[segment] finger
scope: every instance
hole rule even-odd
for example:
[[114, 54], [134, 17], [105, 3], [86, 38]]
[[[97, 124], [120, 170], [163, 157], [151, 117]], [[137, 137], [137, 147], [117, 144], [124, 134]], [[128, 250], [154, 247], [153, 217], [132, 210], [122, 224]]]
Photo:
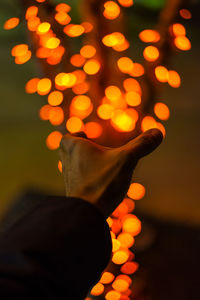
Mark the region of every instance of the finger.
[[163, 135], [160, 130], [156, 129], [150, 129], [137, 137], [136, 139], [131, 142], [131, 152], [134, 156], [135, 158], [139, 159], [149, 154], [155, 150], [161, 143], [163, 139]]

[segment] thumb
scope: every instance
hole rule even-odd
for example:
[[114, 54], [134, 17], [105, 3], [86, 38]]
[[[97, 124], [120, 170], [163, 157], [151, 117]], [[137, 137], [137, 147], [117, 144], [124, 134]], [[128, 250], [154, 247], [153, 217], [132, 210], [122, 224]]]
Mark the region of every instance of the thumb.
[[161, 143], [163, 139], [163, 135], [160, 130], [159, 130], [155, 128], [153, 129], [151, 129], [143, 133], [133, 140], [128, 143], [127, 145], [129, 149], [134, 157], [134, 158], [139, 159], [149, 154], [155, 150]]

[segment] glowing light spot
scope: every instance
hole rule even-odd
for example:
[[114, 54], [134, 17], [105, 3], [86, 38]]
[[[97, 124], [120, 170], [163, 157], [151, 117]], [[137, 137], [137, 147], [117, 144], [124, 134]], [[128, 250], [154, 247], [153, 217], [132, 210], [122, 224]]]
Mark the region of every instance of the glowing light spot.
[[105, 299], [108, 300], [120, 300], [121, 294], [119, 292], [112, 290], [110, 291], [105, 295]]
[[74, 74], [70, 73], [60, 73], [56, 75], [55, 79], [55, 83], [57, 88], [62, 90], [63, 88], [63, 90], [67, 88], [70, 88], [76, 84], [76, 76]]
[[36, 17], [38, 13], [38, 7], [36, 6], [30, 6], [26, 11], [26, 15], [25, 16], [26, 20], [30, 19], [31, 18]]
[[184, 26], [182, 24], [176, 23], [177, 24], [173, 24], [172, 27], [172, 31], [175, 36], [185, 36], [186, 34], [186, 30]]
[[97, 283], [92, 289], [90, 293], [92, 294], [90, 295], [97, 296], [101, 295], [104, 291], [104, 287], [102, 283]]
[[26, 54], [28, 51], [28, 45], [24, 44], [20, 44], [18, 45], [17, 45], [12, 48], [11, 55], [14, 56], [22, 56], [26, 55]]
[[38, 48], [36, 54], [37, 57], [40, 58], [46, 58], [50, 56], [51, 54], [51, 50], [46, 48], [40, 47], [42, 48]]
[[129, 42], [128, 42], [126, 39], [123, 43], [115, 45], [114, 47], [113, 45], [113, 49], [118, 52], [121, 52], [127, 50], [130, 46]]
[[118, 67], [121, 72], [125, 73], [129, 73], [133, 70], [134, 66], [134, 64], [132, 60], [130, 58], [126, 57], [121, 57], [117, 62]]
[[133, 0], [118, 0], [119, 3], [124, 7], [130, 7], [134, 4]]
[[120, 8], [118, 4], [116, 2], [112, 1], [108, 1], [104, 3], [104, 10], [103, 14], [105, 18], [112, 20], [117, 18], [120, 14]]
[[64, 113], [62, 108], [58, 107], [52, 107], [49, 112], [49, 120], [52, 125], [57, 126], [61, 124], [64, 120]]
[[122, 93], [121, 95], [121, 90], [116, 86], [110, 86], [105, 89], [105, 94], [108, 99], [112, 101], [114, 101], [118, 100], [121, 97]]
[[169, 71], [168, 72], [168, 81], [169, 85], [173, 87], [174, 88], [179, 88], [181, 84], [181, 79], [179, 75], [176, 71], [171, 70]]
[[58, 91], [54, 91], [50, 93], [48, 97], [48, 103], [53, 106], [55, 106], [60, 105], [63, 101], [63, 96], [62, 92]]
[[140, 40], [146, 43], [155, 43], [159, 41], [160, 39], [160, 34], [155, 30], [145, 29], [147, 30], [142, 30], [144, 31], [140, 32], [139, 36]]
[[30, 19], [29, 17], [27, 24], [28, 30], [32, 32], [36, 31], [40, 23], [40, 18], [36, 17], [31, 17]]
[[104, 272], [102, 276], [101, 275], [100, 283], [105, 284], [107, 284], [111, 283], [114, 279], [114, 275], [112, 273], [108, 272]]
[[155, 75], [158, 81], [163, 82], [163, 83], [168, 81], [168, 72], [167, 68], [166, 68], [163, 66], [157, 66], [155, 69]]
[[86, 45], [82, 47], [80, 51], [80, 53], [83, 57], [87, 58], [91, 58], [96, 54], [96, 50], [95, 47], [94, 47], [91, 45]]
[[123, 83], [124, 89], [128, 92], [134, 91], [135, 92], [141, 95], [142, 93], [141, 87], [138, 81], [132, 78], [128, 78], [124, 80]]
[[155, 104], [154, 108], [154, 112], [157, 117], [162, 120], [165, 120], [169, 119], [170, 115], [170, 112], [168, 106], [166, 104], [159, 102]]
[[122, 221], [123, 225], [122, 223], [122, 228], [124, 232], [128, 233], [133, 236], [134, 236], [138, 235], [141, 231], [141, 221], [134, 215], [128, 214], [130, 215], [126, 215]]
[[72, 89], [75, 94], [79, 95], [87, 93], [89, 90], [89, 83], [87, 82], [82, 82], [82, 83], [75, 85]]
[[166, 135], [166, 131], [164, 126], [162, 125], [164, 124], [160, 124], [162, 123], [157, 122], [157, 128], [162, 132], [164, 139]]
[[35, 0], [39, 3], [43, 3], [47, 0]]
[[145, 116], [142, 121], [141, 126], [142, 131], [144, 132], [148, 130], [153, 128], [157, 128], [157, 123], [155, 119], [153, 117], [149, 116]]
[[76, 117], [72, 116], [74, 117], [70, 117], [67, 122], [66, 125], [67, 130], [71, 133], [76, 133], [83, 130], [83, 123], [80, 118]]
[[134, 64], [133, 68], [129, 74], [134, 77], [140, 77], [144, 75], [144, 68], [141, 64], [137, 63], [134, 63]]
[[40, 119], [47, 121], [49, 118], [49, 113], [51, 109], [51, 106], [47, 104], [47, 105], [42, 106], [39, 112], [39, 115]]
[[119, 250], [121, 245], [120, 241], [116, 239], [112, 239], [112, 252], [115, 252]]
[[56, 9], [57, 12], [64, 12], [68, 13], [71, 9], [71, 8], [68, 4], [64, 3], [61, 3], [57, 5], [55, 9]]
[[80, 54], [76, 54], [72, 56], [70, 60], [71, 64], [74, 66], [78, 67], [82, 67], [83, 66], [85, 62], [85, 58], [81, 55]]
[[128, 211], [129, 213], [133, 211], [135, 207], [135, 205], [134, 201], [128, 198], [126, 198], [123, 200], [127, 207], [128, 207]]
[[54, 132], [50, 133], [46, 140], [46, 144], [49, 149], [51, 150], [55, 150], [59, 148], [62, 137], [62, 134], [58, 131], [52, 131]]
[[102, 127], [99, 123], [95, 122], [89, 122], [85, 124], [85, 128], [84, 131], [87, 137], [91, 139], [94, 139], [100, 137], [102, 133], [103, 132]]
[[128, 208], [124, 201], [123, 202], [119, 204], [117, 208], [113, 211], [112, 216], [117, 217], [115, 218], [120, 218], [126, 214], [128, 213]]
[[126, 291], [129, 287], [132, 281], [127, 275], [119, 275], [115, 280], [112, 285], [113, 289], [119, 292], [123, 292], [122, 293]]
[[128, 233], [121, 233], [117, 238], [117, 240], [121, 243], [121, 247], [124, 248], [129, 248], [133, 246], [134, 242], [134, 238]]
[[99, 106], [97, 110], [97, 114], [101, 119], [105, 120], [109, 120], [112, 116], [113, 110], [113, 106], [108, 104], [103, 104]]
[[139, 200], [143, 198], [145, 195], [145, 187], [142, 185], [138, 183], [132, 183], [129, 188], [129, 189], [127, 193], [128, 197], [129, 197], [135, 200]]
[[72, 74], [76, 76], [76, 84], [79, 84], [84, 82], [86, 78], [86, 75], [84, 71], [80, 70], [77, 70], [72, 73]]
[[32, 52], [30, 51], [28, 51], [23, 55], [15, 57], [15, 63], [18, 64], [23, 64], [27, 62], [31, 59], [32, 55]]
[[89, 59], [91, 60], [88, 60], [85, 64], [83, 68], [85, 72], [89, 75], [94, 75], [99, 72], [100, 68], [100, 64], [97, 60], [93, 59]]
[[77, 37], [83, 34], [84, 32], [84, 27], [82, 25], [78, 25], [70, 24], [64, 27], [64, 33], [71, 37]]
[[183, 51], [187, 51], [191, 49], [191, 43], [189, 39], [185, 36], [179, 36], [175, 38], [174, 43], [177, 48]]
[[51, 24], [47, 22], [42, 22], [44, 23], [40, 23], [40, 24], [37, 28], [37, 33], [41, 35], [46, 33], [50, 30], [51, 26]]
[[121, 231], [122, 225], [120, 220], [118, 219], [112, 219], [113, 223], [112, 224], [112, 232], [116, 234], [117, 234]]
[[37, 91], [39, 95], [46, 95], [50, 92], [52, 85], [51, 80], [47, 78], [45, 78], [41, 79], [38, 83], [37, 87]]
[[37, 88], [38, 82], [41, 80], [38, 78], [34, 78], [30, 80], [26, 83], [25, 89], [26, 93], [31, 94], [35, 93], [37, 92]]
[[191, 19], [192, 17], [192, 16], [191, 12], [187, 9], [181, 9], [179, 12], [181, 17], [185, 19]]
[[138, 270], [139, 266], [138, 263], [134, 262], [126, 262], [121, 268], [121, 272], [125, 274], [130, 275], [134, 273]]
[[49, 38], [46, 42], [46, 46], [45, 44], [46, 48], [53, 49], [57, 48], [60, 44], [60, 40], [59, 39], [55, 37], [53, 37]]
[[19, 24], [20, 21], [19, 18], [11, 18], [7, 20], [4, 24], [3, 28], [6, 30], [10, 30], [16, 28]]
[[81, 26], [83, 26], [85, 30], [85, 33], [88, 33], [92, 31], [93, 29], [93, 25], [91, 23], [87, 22], [83, 22], [82, 24], [81, 22]]
[[113, 263], [117, 264], [118, 265], [124, 264], [128, 259], [129, 258], [129, 254], [128, 251], [124, 250], [118, 250], [120, 251], [116, 251], [113, 255], [112, 259]]
[[58, 169], [61, 174], [63, 170], [62, 166], [62, 163], [59, 159], [58, 165]]
[[134, 110], [131, 112], [133, 113], [132, 115], [127, 112], [127, 110], [125, 111], [119, 109], [114, 112], [112, 116], [112, 121], [111, 123], [114, 128], [118, 131], [126, 132], [130, 132], [130, 131], [134, 130], [135, 127], [136, 121], [138, 118], [138, 113]]
[[144, 49], [143, 54], [144, 57], [147, 61], [152, 62], [156, 61], [159, 57], [160, 53], [159, 55], [159, 50], [154, 46], [148, 46]]
[[89, 97], [84, 95], [80, 95], [73, 98], [73, 103], [74, 107], [78, 110], [87, 110], [91, 105], [91, 101]]
[[71, 18], [66, 12], [60, 11], [62, 12], [57, 12], [55, 16], [55, 20], [60, 24], [62, 25], [66, 25], [70, 23], [71, 22]]
[[114, 47], [118, 45], [118, 46], [124, 44], [126, 40], [123, 34], [118, 32], [114, 32], [114, 33], [104, 36], [102, 40], [103, 44], [108, 47]]
[[128, 91], [125, 95], [125, 99], [128, 105], [132, 106], [134, 106], [132, 107], [137, 106], [141, 104], [141, 97], [137, 92], [131, 91], [129, 93]]

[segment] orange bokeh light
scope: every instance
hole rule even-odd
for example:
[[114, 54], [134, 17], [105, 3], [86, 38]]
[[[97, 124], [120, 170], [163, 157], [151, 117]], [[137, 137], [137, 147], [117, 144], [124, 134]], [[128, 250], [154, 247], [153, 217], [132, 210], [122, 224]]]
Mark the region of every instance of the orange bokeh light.
[[83, 66], [85, 62], [85, 58], [81, 55], [80, 54], [76, 54], [72, 56], [70, 60], [71, 64], [74, 66], [78, 67], [82, 67]]
[[115, 264], [119, 265], [123, 264], [128, 260], [129, 256], [129, 255], [128, 251], [124, 249], [125, 250], [121, 250], [114, 252], [112, 259], [112, 262]]
[[168, 71], [166, 67], [162, 66], [157, 66], [155, 69], [155, 75], [158, 81], [163, 82], [163, 83], [168, 81]]
[[64, 33], [71, 37], [77, 37], [83, 34], [85, 30], [83, 26], [81, 25], [70, 24], [64, 27]]
[[99, 72], [100, 68], [100, 63], [95, 59], [91, 59], [89, 60], [85, 63], [83, 68], [86, 74], [87, 73], [89, 75], [94, 75]]
[[111, 101], [116, 101], [120, 98], [122, 94], [121, 95], [121, 90], [116, 86], [110, 86], [105, 89], [105, 94], [107, 98]]
[[81, 82], [83, 83], [76, 84], [72, 89], [75, 94], [79, 95], [87, 93], [89, 91], [89, 87], [90, 87], [88, 82]]
[[112, 1], [106, 1], [104, 4], [104, 11], [103, 13], [104, 17], [110, 20], [116, 19], [120, 14], [120, 8], [118, 4], [116, 2]]
[[117, 63], [118, 67], [119, 68], [121, 72], [126, 73], [130, 73], [134, 68], [134, 64], [132, 60], [128, 57], [120, 57], [122, 58], [118, 59]]
[[54, 91], [50, 93], [48, 97], [48, 102], [50, 105], [55, 106], [60, 105], [63, 101], [63, 93], [59, 91]]
[[191, 12], [187, 9], [181, 9], [179, 12], [181, 17], [185, 19], [191, 19], [192, 17], [192, 16]]
[[4, 29], [7, 30], [13, 29], [18, 26], [20, 21], [19, 18], [13, 17], [15, 18], [11, 18], [6, 21], [3, 26]]
[[185, 27], [181, 24], [180, 23], [176, 23], [172, 25], [172, 31], [175, 36], [184, 36], [186, 35], [186, 31]]
[[64, 3], [61, 3], [57, 5], [55, 9], [56, 9], [57, 12], [64, 12], [68, 13], [71, 9], [71, 8], [68, 4]]
[[58, 169], [61, 174], [63, 170], [62, 163], [59, 159], [58, 164]]
[[27, 20], [31, 18], [36, 17], [38, 13], [38, 7], [36, 6], [31, 6], [27, 8], [25, 17], [26, 19]]
[[154, 112], [157, 117], [162, 120], [168, 120], [170, 116], [170, 112], [168, 106], [166, 104], [159, 102], [155, 104], [154, 108]]
[[128, 233], [121, 233], [117, 238], [117, 240], [121, 243], [121, 247], [125, 248], [129, 248], [133, 246], [134, 242], [134, 238]]
[[119, 3], [124, 7], [130, 7], [134, 4], [133, 0], [118, 0]]
[[42, 78], [44, 79], [40, 79], [40, 81], [38, 83], [37, 87], [37, 91], [39, 95], [46, 95], [50, 92], [52, 85], [51, 80], [47, 78]]
[[37, 34], [41, 35], [46, 33], [50, 30], [51, 26], [51, 24], [47, 22], [42, 22], [44, 23], [40, 23], [40, 24], [37, 28]]
[[130, 78], [128, 78], [124, 80], [123, 83], [124, 88], [126, 91], [127, 92], [133, 91], [136, 92], [141, 95], [142, 93], [141, 87], [139, 83], [136, 79]]
[[121, 245], [120, 241], [116, 240], [118, 239], [112, 238], [112, 252], [115, 252], [119, 250], [121, 246]]
[[109, 120], [112, 116], [113, 110], [113, 106], [109, 104], [103, 104], [99, 106], [97, 110], [97, 113], [100, 118], [104, 120]]
[[27, 24], [28, 30], [32, 32], [36, 31], [40, 23], [40, 18], [36, 17], [31, 17], [30, 19], [29, 17]]
[[144, 68], [141, 64], [137, 63], [134, 63], [134, 64], [133, 68], [129, 74], [134, 77], [140, 77], [145, 74]]
[[144, 132], [148, 130], [153, 128], [157, 128], [157, 124], [156, 120], [152, 117], [150, 116], [145, 116], [142, 121], [141, 124], [141, 128], [143, 132]]
[[27, 82], [25, 88], [26, 93], [31, 94], [35, 93], [37, 92], [37, 88], [38, 82], [41, 80], [38, 78], [33, 78]]
[[148, 43], [155, 43], [159, 41], [160, 39], [160, 34], [155, 30], [145, 29], [147, 30], [142, 30], [144, 31], [140, 32], [139, 37], [143, 42]]
[[135, 125], [137, 121], [138, 117], [138, 114], [136, 110], [132, 109], [128, 109], [124, 111], [119, 109], [115, 111], [114, 112], [111, 119], [111, 125], [118, 131], [125, 132], [129, 132], [134, 130], [135, 129]]
[[128, 192], [127, 193], [128, 197], [129, 197], [135, 200], [139, 200], [143, 198], [145, 195], [145, 188], [142, 184], [138, 183], [132, 183], [129, 188]]
[[52, 125], [57, 126], [62, 124], [64, 120], [64, 113], [62, 108], [60, 107], [52, 107], [49, 112], [49, 120]]
[[112, 291], [107, 292], [105, 296], [105, 299], [108, 300], [120, 300], [121, 295], [122, 294], [114, 290], [110, 290]]
[[85, 126], [84, 131], [87, 137], [91, 139], [94, 139], [100, 137], [103, 131], [102, 127], [99, 123], [95, 122], [89, 122], [85, 124]]
[[60, 44], [60, 39], [59, 39], [55, 37], [53, 37], [49, 38], [46, 42], [46, 45], [45, 43], [46, 48], [52, 49], [56, 49]]
[[171, 87], [175, 88], [179, 88], [181, 84], [181, 80], [180, 76], [177, 72], [173, 70], [169, 70], [168, 73], [168, 82]]
[[125, 216], [123, 221], [121, 222], [123, 223], [122, 226], [123, 232], [129, 233], [130, 235], [134, 236], [138, 235], [141, 231], [141, 221], [134, 215], [130, 214]]
[[67, 120], [66, 126], [67, 130], [71, 133], [76, 133], [82, 131], [84, 127], [83, 124], [83, 123], [80, 118], [73, 116], [71, 117]]
[[112, 47], [119, 46], [125, 43], [126, 40], [123, 34], [119, 32], [116, 32], [112, 33], [103, 37], [102, 41], [104, 45], [108, 47]]
[[96, 50], [94, 46], [90, 45], [86, 45], [82, 47], [80, 51], [80, 54], [85, 58], [91, 58], [96, 54]]
[[59, 148], [61, 139], [62, 139], [62, 134], [58, 131], [52, 131], [54, 132], [50, 133], [46, 140], [46, 144], [49, 149], [51, 150], [55, 150]]
[[147, 61], [152, 62], [156, 61], [159, 57], [160, 53], [159, 55], [159, 50], [154, 46], [148, 46], [144, 49], [143, 54], [144, 57]]
[[60, 11], [61, 12], [57, 12], [55, 16], [55, 20], [60, 24], [62, 25], [66, 25], [70, 23], [71, 22], [71, 18], [66, 12]]
[[39, 112], [39, 115], [41, 120], [45, 120], [45, 121], [49, 120], [49, 113], [51, 109], [51, 106], [47, 104], [47, 105], [42, 106]]
[[126, 262], [121, 268], [121, 272], [125, 274], [130, 275], [134, 273], [138, 270], [139, 266], [138, 263], [134, 262]]
[[187, 51], [191, 49], [191, 43], [189, 39], [185, 36], [179, 36], [175, 38], [174, 43], [177, 48], [183, 51]]
[[108, 284], [112, 282], [114, 279], [114, 275], [110, 272], [104, 272], [101, 277], [100, 282], [100, 283], [104, 284]]
[[28, 45], [26, 44], [20, 44], [18, 45], [17, 45], [12, 48], [11, 55], [14, 56], [22, 56], [26, 55], [26, 54], [28, 51]]
[[23, 55], [15, 57], [15, 63], [18, 64], [23, 64], [27, 62], [31, 59], [32, 55], [32, 52], [30, 51], [28, 51]]
[[125, 99], [127, 103], [129, 106], [133, 106], [133, 107], [137, 106], [141, 104], [141, 97], [139, 93], [138, 95], [138, 93], [134, 91], [129, 91], [131, 92], [127, 92], [125, 95]]
[[97, 296], [101, 295], [104, 291], [104, 285], [101, 283], [97, 283], [92, 289], [90, 293], [92, 294], [90, 295]]

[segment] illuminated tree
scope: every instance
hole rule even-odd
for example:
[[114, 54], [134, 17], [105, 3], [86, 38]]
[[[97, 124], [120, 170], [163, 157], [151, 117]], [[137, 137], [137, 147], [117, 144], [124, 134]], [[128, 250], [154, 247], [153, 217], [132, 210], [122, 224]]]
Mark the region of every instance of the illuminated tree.
[[[7, 20], [4, 25], [5, 30], [13, 29], [21, 23], [25, 22], [30, 43], [17, 45], [13, 47], [11, 52], [16, 64], [23, 64], [27, 62], [33, 57], [38, 60], [42, 76], [28, 80], [25, 89], [28, 94], [36, 93], [47, 97], [47, 103], [41, 107], [39, 114], [42, 120], [48, 120], [56, 129], [51, 132], [46, 140], [47, 147], [52, 150], [58, 149], [62, 135], [68, 132], [74, 134], [83, 131], [88, 138], [106, 146], [120, 146], [141, 132], [155, 127], [160, 129], [165, 137], [165, 128], [161, 121], [166, 121], [170, 115], [170, 111], [166, 103], [156, 102], [163, 84], [167, 83], [174, 88], [178, 88], [181, 84], [181, 78], [177, 71], [168, 68], [169, 59], [172, 54], [181, 50], [185, 51], [191, 49], [191, 44], [186, 35], [186, 28], [180, 23], [180, 19], [191, 19], [191, 12], [184, 7], [184, 0], [167, 0], [155, 28], [142, 30], [139, 35], [139, 39], [146, 44], [144, 48], [142, 62], [137, 62], [130, 57], [130, 43], [124, 33], [125, 15], [127, 9], [133, 6], [133, 0], [84, 0], [80, 1], [82, 24], [74, 24], [70, 15], [71, 11], [70, 5], [65, 3], [54, 4], [54, 0], [18, 0], [24, 12], [20, 18], [16, 17]], [[134, 239], [141, 231], [141, 222], [133, 213], [135, 205], [133, 201], [143, 199], [146, 190], [142, 184], [134, 182], [130, 186], [127, 196], [119, 206], [107, 220], [110, 227], [113, 244], [113, 253], [112, 260], [108, 268], [103, 274], [99, 283], [92, 289], [91, 294], [95, 296], [103, 295], [107, 300], [115, 299], [127, 300], [131, 298], [131, 276], [139, 269], [132, 250]], [[62, 173], [62, 166], [60, 161], [58, 167]]]

